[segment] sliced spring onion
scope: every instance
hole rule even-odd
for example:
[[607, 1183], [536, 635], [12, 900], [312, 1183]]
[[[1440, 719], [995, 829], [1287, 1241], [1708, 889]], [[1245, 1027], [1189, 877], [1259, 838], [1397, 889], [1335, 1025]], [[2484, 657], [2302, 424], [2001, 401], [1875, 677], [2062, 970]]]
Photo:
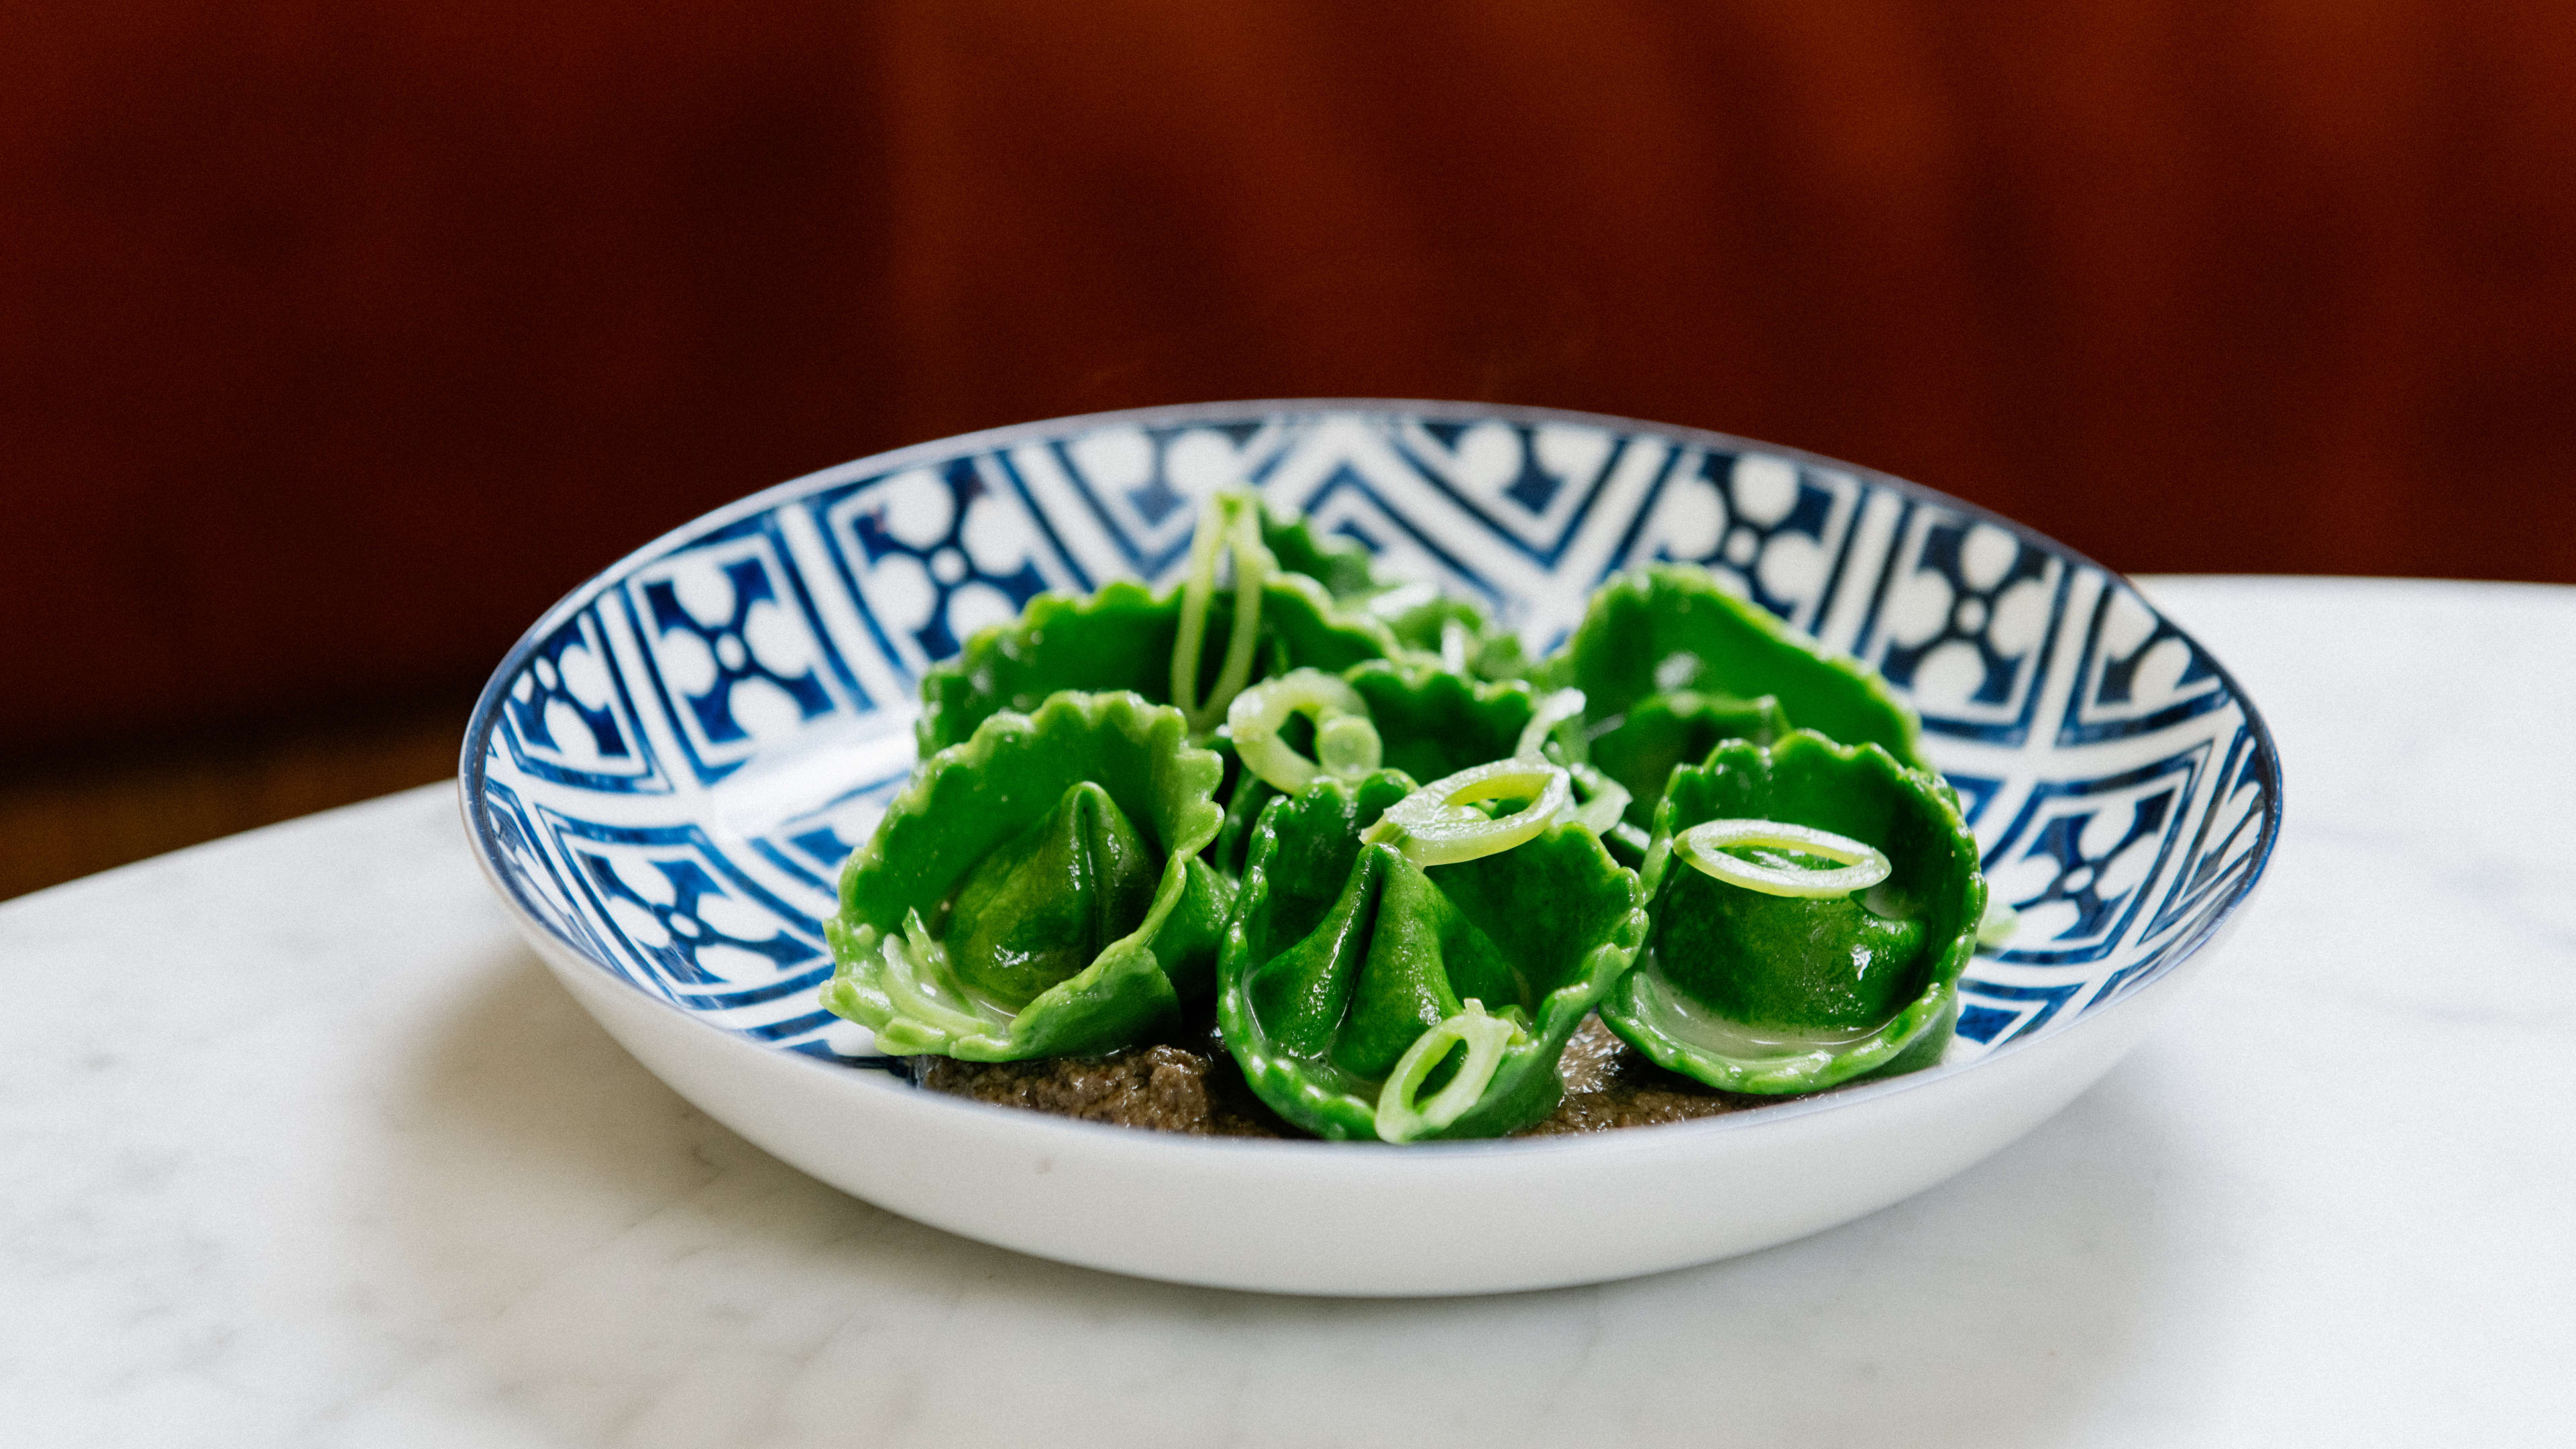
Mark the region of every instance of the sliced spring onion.
[[[1172, 663], [1172, 696], [1195, 734], [1206, 734], [1224, 719], [1229, 705], [1250, 680], [1259, 630], [1262, 595], [1275, 561], [1260, 538], [1259, 500], [1237, 489], [1214, 494], [1204, 505], [1195, 526]], [[1226, 654], [1217, 678], [1204, 701], [1198, 695], [1198, 678], [1208, 616], [1217, 584], [1220, 554], [1231, 552], [1236, 602]]]
[[944, 946], [931, 939], [917, 910], [907, 912], [903, 934], [888, 933], [881, 938], [878, 950], [883, 967], [881, 986], [901, 1017], [952, 1036], [973, 1036], [1008, 1030], [1011, 1020], [972, 998], [955, 985]]
[[1317, 758], [1326, 772], [1347, 778], [1356, 778], [1378, 769], [1382, 759], [1382, 743], [1372, 721], [1364, 715], [1345, 714], [1322, 721], [1317, 728]]
[[[1392, 844], [1417, 865], [1425, 867], [1463, 862], [1513, 849], [1538, 835], [1571, 804], [1572, 792], [1567, 769], [1535, 760], [1509, 759], [1474, 766], [1424, 786], [1391, 807], [1363, 836], [1364, 842]], [[1523, 796], [1533, 797], [1527, 805], [1497, 820], [1470, 807], [1479, 802]]]
[[2009, 942], [2017, 931], [2020, 920], [2019, 912], [1996, 896], [1990, 895], [1987, 907], [1980, 924], [1977, 938], [1978, 950], [1990, 950]]
[[[1886, 854], [1852, 838], [1808, 826], [1768, 820], [1729, 819], [1709, 821], [1685, 831], [1674, 839], [1675, 852], [1700, 871], [1728, 883], [1773, 895], [1828, 899], [1866, 889], [1888, 879], [1893, 869]], [[1792, 863], [1756, 861], [1728, 853], [1728, 849], [1745, 847], [1799, 852], [1842, 863], [1838, 869], [1810, 869]]]
[[1515, 758], [1530, 759], [1542, 758], [1542, 747], [1561, 725], [1582, 715], [1587, 702], [1584, 692], [1576, 687], [1556, 690], [1538, 701], [1532, 717], [1521, 733], [1515, 748]]
[[[1423, 1034], [1402, 1054], [1381, 1090], [1375, 1110], [1375, 1128], [1381, 1140], [1401, 1144], [1450, 1125], [1472, 1108], [1492, 1079], [1506, 1050], [1529, 1039], [1515, 1022], [1486, 1014], [1480, 999], [1467, 998], [1460, 1013], [1446, 1018]], [[1451, 1080], [1427, 1102], [1418, 1104], [1412, 1099], [1426, 1077], [1457, 1045], [1466, 1047], [1466, 1057]]]
[[[1382, 744], [1360, 695], [1339, 677], [1311, 668], [1301, 668], [1243, 691], [1233, 699], [1226, 716], [1229, 736], [1245, 767], [1274, 788], [1288, 794], [1299, 793], [1321, 773], [1354, 779], [1376, 769], [1382, 757]], [[1302, 713], [1315, 725], [1317, 761], [1300, 756], [1279, 735], [1291, 716]]]
[[1633, 797], [1627, 788], [1589, 765], [1578, 765], [1571, 769], [1573, 780], [1582, 789], [1584, 797], [1580, 804], [1570, 807], [1565, 818], [1597, 836], [1605, 835], [1620, 824]]

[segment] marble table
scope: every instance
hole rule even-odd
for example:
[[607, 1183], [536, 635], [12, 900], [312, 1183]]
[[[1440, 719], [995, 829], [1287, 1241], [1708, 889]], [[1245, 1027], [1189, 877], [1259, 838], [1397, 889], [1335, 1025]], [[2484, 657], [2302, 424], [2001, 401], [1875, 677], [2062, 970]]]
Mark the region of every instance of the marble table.
[[1742, 1259], [1606, 1286], [1485, 1299], [1317, 1302], [1174, 1287], [1056, 1265], [944, 1235], [838, 1194], [755, 1150], [660, 1087], [579, 1011], [512, 934], [466, 851], [450, 789], [427, 788], [182, 852], [0, 906], [0, 1442], [31, 1445], [725, 1445], [1021, 1443], [2083, 1445], [2541, 1443], [2576, 1416], [2576, 889], [2576, 589], [2322, 580], [2162, 579], [2147, 587], [2235, 669], [2280, 733], [2290, 821], [2267, 888], [2223, 959], [2136, 1054], [2056, 1120], [1948, 1185], [1841, 1229]]

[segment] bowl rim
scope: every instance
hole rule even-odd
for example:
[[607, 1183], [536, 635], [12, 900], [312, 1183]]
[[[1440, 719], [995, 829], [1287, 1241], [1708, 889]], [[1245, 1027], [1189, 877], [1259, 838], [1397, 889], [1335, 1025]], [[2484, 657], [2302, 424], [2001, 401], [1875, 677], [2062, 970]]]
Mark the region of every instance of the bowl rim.
[[[2172, 622], [2129, 577], [2048, 535], [1991, 509], [1889, 473], [1809, 451], [1712, 430], [1595, 412], [1506, 403], [1388, 398], [1272, 398], [1197, 402], [1064, 415], [926, 440], [797, 475], [688, 519], [591, 573], [537, 617], [502, 658], [476, 698], [461, 746], [456, 800], [477, 864], [518, 927], [553, 965], [562, 952], [718, 1040], [820, 1074], [846, 1088], [861, 1085], [849, 1068], [749, 1038], [689, 1012], [591, 961], [528, 909], [497, 866], [497, 843], [481, 809], [487, 749], [502, 698], [540, 644], [612, 582], [694, 537], [776, 508], [828, 481], [1111, 426], [1172, 426], [1252, 415], [1392, 414], [1441, 420], [1553, 423], [1646, 432], [1719, 451], [1752, 451], [1846, 474], [2042, 542], [2073, 563], [2094, 569], [2144, 602], [2160, 621]], [[2235, 922], [2268, 870], [2284, 821], [2284, 782], [2277, 742], [2261, 711], [2223, 661], [2176, 624], [2241, 709], [2266, 786], [2260, 829], [2250, 865], [2155, 979], [2038, 1037], [2013, 1040], [1954, 1070], [1932, 1069], [1655, 1128], [1403, 1144], [1209, 1136], [1149, 1131], [1016, 1108], [904, 1086], [905, 1110], [966, 1111], [989, 1126], [1013, 1118], [1033, 1131], [1074, 1134], [1068, 1141], [1160, 1143], [1176, 1151], [1355, 1154], [1401, 1153], [1408, 1159], [1641, 1150], [1747, 1132], [1938, 1085], [2006, 1055], [2099, 1028], [2095, 1023], [2170, 986]]]

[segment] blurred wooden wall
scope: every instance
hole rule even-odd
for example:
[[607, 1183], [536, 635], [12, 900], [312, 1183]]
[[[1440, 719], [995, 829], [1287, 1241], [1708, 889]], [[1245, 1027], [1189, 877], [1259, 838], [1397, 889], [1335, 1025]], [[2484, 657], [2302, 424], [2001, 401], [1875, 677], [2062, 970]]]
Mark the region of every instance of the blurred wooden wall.
[[731, 496], [872, 450], [980, 426], [1090, 409], [1231, 396], [1374, 395], [1511, 399], [1715, 427], [1873, 464], [2000, 508], [2127, 570], [2289, 570], [2575, 579], [2576, 6], [2467, 0], [2005, 0], [1280, 4], [1186, 0], [348, 5], [317, 0], [23, 0], [0, 17], [0, 748], [22, 751], [469, 688], [543, 606], [615, 555]]

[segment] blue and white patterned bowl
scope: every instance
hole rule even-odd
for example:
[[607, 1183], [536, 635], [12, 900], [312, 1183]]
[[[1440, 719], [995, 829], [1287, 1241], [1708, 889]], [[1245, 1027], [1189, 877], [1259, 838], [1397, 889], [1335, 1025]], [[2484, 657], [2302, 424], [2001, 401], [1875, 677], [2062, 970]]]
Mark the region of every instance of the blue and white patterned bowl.
[[[1536, 409], [1409, 402], [1250, 402], [1054, 420], [918, 446], [818, 473], [723, 508], [626, 558], [551, 609], [502, 663], [465, 739], [461, 788], [469, 832], [517, 922], [570, 988], [649, 1065], [713, 1114], [824, 1179], [938, 1225], [1031, 1251], [1152, 1276], [1295, 1291], [1445, 1292], [1581, 1281], [1719, 1256], [1843, 1220], [1945, 1176], [2039, 1120], [2108, 1067], [2144, 1025], [2138, 1003], [2204, 950], [2254, 888], [2280, 827], [2279, 762], [2258, 714], [2216, 661], [2116, 575], [2028, 530], [1918, 486], [1824, 459], [1691, 430]], [[982, 1107], [906, 1088], [858, 1028], [818, 1008], [837, 867], [907, 776], [919, 673], [1039, 592], [1174, 575], [1201, 499], [1238, 481], [1378, 551], [1383, 569], [1478, 598], [1542, 651], [1565, 636], [1601, 579], [1653, 559], [1698, 561], [1791, 624], [1877, 667], [1923, 714], [1925, 749], [1958, 789], [1997, 895], [2023, 913], [2011, 945], [1972, 963], [1954, 1048], [1935, 1072], [1757, 1112], [1609, 1137], [1398, 1149], [1168, 1138]], [[2037, 1078], [1937, 1151], [1897, 1173], [1809, 1167], [1831, 1190], [1804, 1211], [1638, 1233], [1632, 1252], [1494, 1265], [1493, 1244], [1365, 1252], [1300, 1219], [1280, 1194], [1416, 1191], [1565, 1195], [1553, 1184], [1614, 1159], [1673, 1158], [1670, 1186], [1763, 1155], [1763, 1137], [1863, 1140], [1935, 1102], [1985, 1100], [2010, 1078]], [[1280, 1225], [1266, 1250], [1133, 1220], [1177, 1173], [1215, 1194], [1251, 1190]], [[1535, 1245], [1544, 1213], [1496, 1232]]]

